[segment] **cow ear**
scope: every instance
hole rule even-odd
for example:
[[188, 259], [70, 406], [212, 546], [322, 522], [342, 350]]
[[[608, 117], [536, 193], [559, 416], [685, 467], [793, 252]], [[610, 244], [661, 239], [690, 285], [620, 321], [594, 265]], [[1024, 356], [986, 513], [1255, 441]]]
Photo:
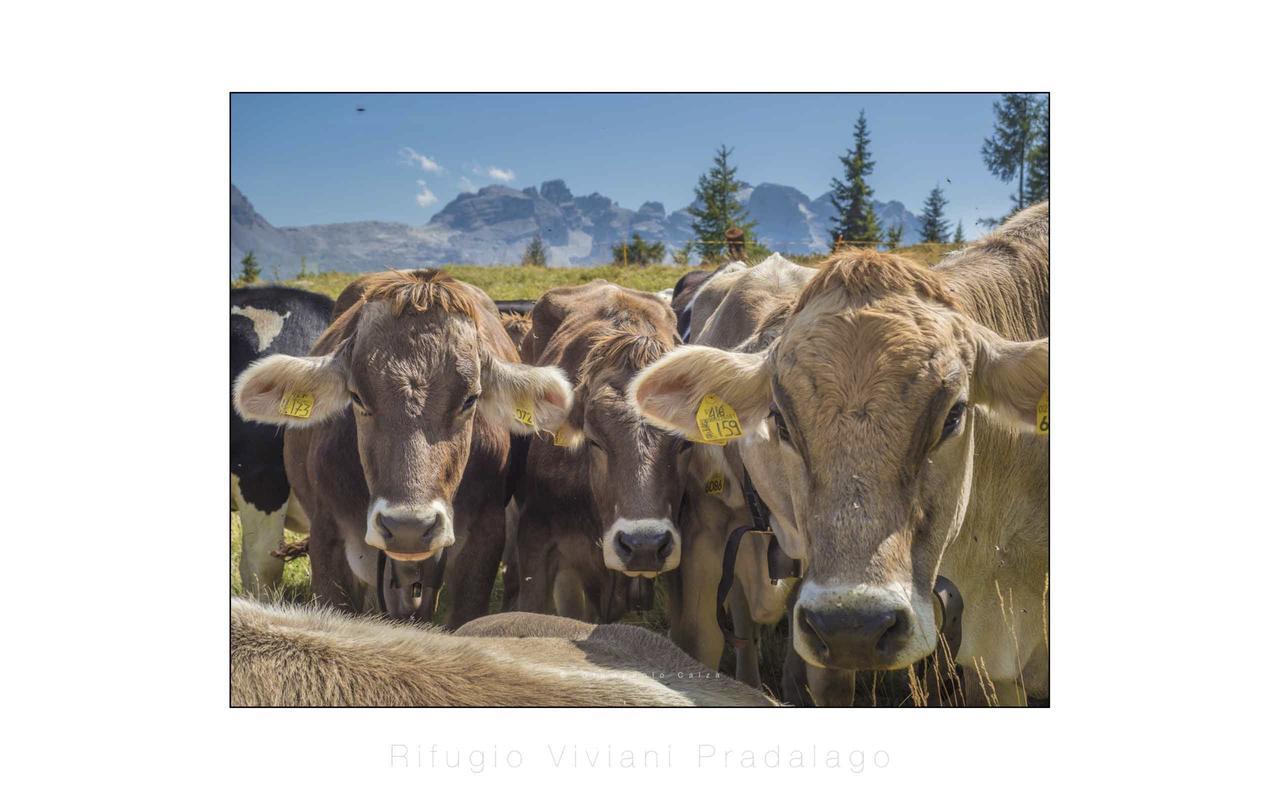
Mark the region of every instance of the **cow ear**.
[[983, 327], [977, 333], [977, 354], [974, 371], [974, 387], [975, 403], [986, 408], [993, 418], [1014, 430], [1029, 432], [1036, 430], [1037, 406], [1048, 391], [1048, 338], [1027, 342], [1008, 340]]
[[586, 401], [588, 389], [586, 383], [582, 382], [577, 385], [573, 392], [572, 407], [558, 428], [553, 430], [555, 444], [573, 450], [579, 449], [585, 442], [584, 430]]
[[551, 366], [539, 367], [518, 363], [506, 362], [486, 353], [482, 369], [481, 394], [478, 406], [480, 414], [494, 423], [505, 426], [514, 433], [529, 434], [538, 431], [554, 431], [558, 429], [572, 408], [573, 400], [572, 388], [561, 369]]
[[345, 371], [332, 355], [312, 357], [303, 357], [275, 354], [253, 363], [238, 378], [233, 389], [233, 402], [236, 410], [244, 420], [295, 427], [303, 427], [320, 422], [343, 410], [351, 401], [346, 386]]
[[766, 355], [762, 353], [740, 353], [687, 344], [667, 354], [640, 372], [629, 385], [629, 401], [641, 415], [653, 424], [695, 441], [703, 441], [697, 421], [698, 410], [708, 395], [714, 395], [726, 404], [738, 417], [743, 431], [753, 430], [768, 416], [771, 399]]

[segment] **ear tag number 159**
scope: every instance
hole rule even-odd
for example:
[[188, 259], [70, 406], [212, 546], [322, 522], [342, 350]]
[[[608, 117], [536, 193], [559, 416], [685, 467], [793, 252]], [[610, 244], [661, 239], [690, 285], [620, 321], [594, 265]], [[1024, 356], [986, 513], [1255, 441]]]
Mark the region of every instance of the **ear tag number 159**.
[[740, 421], [733, 408], [726, 402], [713, 394], [706, 394], [701, 402], [695, 417], [698, 429], [704, 443], [723, 445], [730, 441], [743, 435]]

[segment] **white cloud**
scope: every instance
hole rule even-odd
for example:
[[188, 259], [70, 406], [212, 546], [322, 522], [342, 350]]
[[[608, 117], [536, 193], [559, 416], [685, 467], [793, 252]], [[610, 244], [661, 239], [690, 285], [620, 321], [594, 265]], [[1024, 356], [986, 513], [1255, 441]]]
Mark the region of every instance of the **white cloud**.
[[459, 179], [458, 186], [462, 191], [469, 193], [475, 193], [477, 189], [476, 185], [468, 178], [464, 176]]
[[495, 166], [490, 166], [487, 170], [486, 174], [492, 179], [504, 182], [510, 182], [514, 180], [516, 176], [514, 171], [500, 168]]
[[440, 173], [445, 171], [438, 163], [429, 157], [418, 153], [410, 147], [402, 147], [400, 150], [400, 156], [405, 162], [417, 165], [423, 170], [430, 173]]
[[418, 180], [417, 182], [420, 190], [415, 199], [417, 203], [420, 207], [426, 207], [438, 201], [438, 199], [430, 190], [424, 181]]

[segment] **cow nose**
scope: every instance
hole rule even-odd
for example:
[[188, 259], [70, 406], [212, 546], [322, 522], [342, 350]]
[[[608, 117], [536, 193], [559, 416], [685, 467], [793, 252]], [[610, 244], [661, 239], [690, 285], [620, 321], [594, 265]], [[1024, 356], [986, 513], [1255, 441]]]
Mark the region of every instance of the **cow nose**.
[[854, 608], [839, 604], [824, 603], [811, 605], [797, 604], [797, 633], [806, 640], [810, 652], [818, 656], [828, 666], [849, 669], [876, 669], [892, 663], [910, 634], [911, 616], [908, 607], [888, 607]]
[[380, 512], [375, 515], [375, 525], [384, 538], [388, 551], [410, 554], [418, 554], [436, 550], [451, 543], [441, 541], [444, 535], [445, 523], [444, 515], [435, 509], [424, 513], [409, 515], [396, 515]]
[[615, 536], [614, 547], [626, 572], [659, 572], [674, 550], [675, 542], [673, 533], [669, 530], [661, 528], [643, 528], [635, 530], [621, 531]]

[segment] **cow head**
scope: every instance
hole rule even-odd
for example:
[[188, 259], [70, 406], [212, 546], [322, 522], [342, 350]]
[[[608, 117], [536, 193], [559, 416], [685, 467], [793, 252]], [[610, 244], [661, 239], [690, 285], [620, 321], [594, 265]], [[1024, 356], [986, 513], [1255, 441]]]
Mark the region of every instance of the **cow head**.
[[867, 251], [847, 251], [830, 259], [802, 292], [778, 339], [762, 353], [730, 352], [695, 346], [676, 351], [640, 373], [632, 389], [633, 402], [647, 419], [676, 432], [696, 438], [695, 412], [705, 394], [716, 394], [734, 408], [746, 433], [741, 450], [749, 470], [766, 452], [776, 476], [768, 482], [776, 495], [764, 498], [793, 521], [808, 565], [792, 619], [796, 651], [816, 666], [861, 669], [901, 668], [931, 653], [937, 642], [931, 593], [945, 548], [958, 532], [966, 511], [972, 480], [975, 419], [1032, 431], [1038, 402], [1047, 389], [1048, 341], [1010, 342], [963, 315], [939, 274], [899, 257]]
[[677, 520], [687, 465], [687, 443], [680, 437], [644, 421], [627, 400], [626, 387], [638, 371], [672, 349], [677, 342], [659, 334], [616, 331], [594, 339], [580, 370], [572, 411], [561, 434], [571, 448], [585, 450], [596, 517], [602, 521], [601, 543], [606, 567], [629, 574], [650, 577], [675, 568], [680, 562], [681, 540]]
[[236, 409], [245, 419], [298, 427], [319, 424], [341, 413], [353, 414], [360, 461], [369, 495], [365, 542], [399, 560], [425, 560], [454, 542], [452, 501], [464, 471], [478, 418], [491, 426], [527, 432], [526, 423], [516, 420], [517, 407], [528, 413], [538, 427], [555, 430], [570, 408], [571, 388], [560, 370], [551, 366], [538, 368], [503, 361], [480, 333], [475, 300], [468, 287], [433, 269], [407, 273], [387, 272], [364, 279], [364, 294], [331, 324], [308, 357], [274, 355], [256, 362], [237, 379], [234, 395]]

